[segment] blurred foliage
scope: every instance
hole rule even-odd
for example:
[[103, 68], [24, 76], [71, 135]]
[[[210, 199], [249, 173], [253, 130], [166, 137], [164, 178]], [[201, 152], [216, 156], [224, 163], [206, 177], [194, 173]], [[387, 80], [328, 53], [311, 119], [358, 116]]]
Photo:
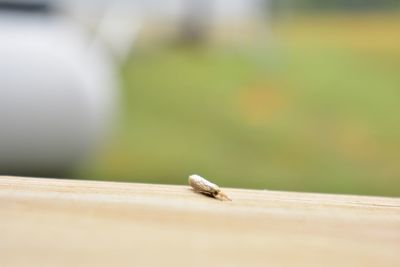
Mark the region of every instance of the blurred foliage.
[[225, 187], [233, 187], [400, 196], [400, 34], [400, 14], [377, 14], [337, 15], [327, 16], [299, 16], [288, 20], [275, 22], [271, 27], [272, 36], [266, 45], [259, 44], [250, 47], [220, 46], [192, 47], [170, 46], [159, 47], [137, 46], [130, 60], [122, 69], [123, 84], [121, 121], [114, 137], [89, 167], [81, 171], [81, 177], [87, 178], [144, 182], [185, 184], [188, 174], [198, 173]]
[[300, 9], [311, 10], [315, 9], [320, 10], [349, 10], [353, 11], [358, 10], [388, 10], [394, 8], [400, 8], [400, 1], [396, 0], [323, 0], [325, 1], [317, 0], [272, 0], [271, 3], [273, 8], [277, 9], [282, 8], [287, 8]]

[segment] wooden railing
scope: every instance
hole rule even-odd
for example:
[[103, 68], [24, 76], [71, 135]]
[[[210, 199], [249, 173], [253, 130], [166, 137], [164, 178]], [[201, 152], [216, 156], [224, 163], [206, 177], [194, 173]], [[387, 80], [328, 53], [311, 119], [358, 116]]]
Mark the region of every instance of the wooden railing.
[[198, 266], [388, 266], [393, 267], [400, 266], [400, 199], [394, 198], [283, 192], [263, 190], [223, 189], [233, 201], [221, 201], [195, 193], [185, 185], [180, 186], [33, 178], [12, 177], [2, 176], [0, 180], [0, 266]]

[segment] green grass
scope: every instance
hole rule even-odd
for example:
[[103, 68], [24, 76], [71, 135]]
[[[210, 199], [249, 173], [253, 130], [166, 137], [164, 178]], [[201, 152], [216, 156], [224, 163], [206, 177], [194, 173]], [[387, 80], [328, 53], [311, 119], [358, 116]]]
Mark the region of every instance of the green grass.
[[[381, 35], [378, 44], [367, 45], [363, 42], [375, 40], [367, 31], [352, 40], [346, 32], [374, 25], [374, 20], [361, 18], [346, 23], [336, 17], [326, 20], [313, 17], [276, 25], [276, 39], [267, 47], [220, 48], [214, 47], [174, 47], [152, 48], [138, 47], [121, 72], [123, 84], [121, 119], [114, 136], [100, 154], [79, 174], [82, 178], [180, 184], [186, 183], [187, 174], [198, 173], [223, 186], [234, 187], [400, 196], [400, 50], [393, 46], [390, 37], [397, 38], [396, 28], [391, 32], [386, 29], [386, 44]], [[318, 39], [318, 33], [336, 30], [333, 41]], [[346, 25], [351, 28], [341, 31], [340, 25]], [[395, 22], [389, 19], [390, 27]]]

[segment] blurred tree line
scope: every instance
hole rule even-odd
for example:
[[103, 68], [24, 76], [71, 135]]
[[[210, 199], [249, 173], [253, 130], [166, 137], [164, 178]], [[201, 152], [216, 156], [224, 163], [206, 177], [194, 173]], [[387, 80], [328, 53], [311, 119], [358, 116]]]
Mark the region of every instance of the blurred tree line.
[[273, 8], [278, 8], [276, 9], [285, 8], [302, 9], [335, 10], [349, 10], [351, 11], [358, 10], [388, 9], [400, 8], [400, 0], [329, 0], [325, 1], [317, 0], [283, 0], [277, 1], [275, 0], [271, 3]]

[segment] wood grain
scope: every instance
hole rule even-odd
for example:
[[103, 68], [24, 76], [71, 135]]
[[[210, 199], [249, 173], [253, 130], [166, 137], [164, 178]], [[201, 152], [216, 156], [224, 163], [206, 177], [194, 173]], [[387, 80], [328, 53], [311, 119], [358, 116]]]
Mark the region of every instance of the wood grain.
[[233, 201], [219, 201], [193, 192], [186, 186], [123, 183], [12, 177], [2, 176], [0, 180], [0, 266], [381, 266], [400, 266], [400, 199], [375, 197], [283, 192], [263, 190], [223, 189]]

